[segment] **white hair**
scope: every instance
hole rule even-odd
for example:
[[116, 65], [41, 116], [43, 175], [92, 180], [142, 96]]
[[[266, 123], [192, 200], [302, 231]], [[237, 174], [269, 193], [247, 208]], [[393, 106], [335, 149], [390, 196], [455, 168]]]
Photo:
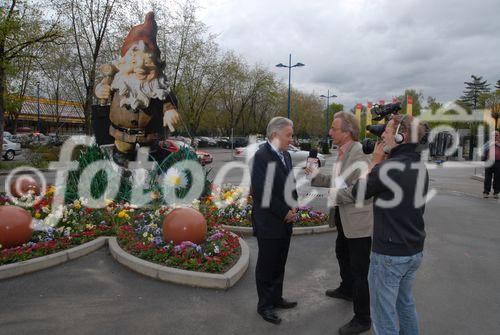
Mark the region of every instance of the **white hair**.
[[280, 117], [275, 117], [270, 120], [267, 126], [266, 133], [267, 139], [271, 139], [273, 133], [275, 133], [283, 130], [286, 126], [290, 126], [293, 127], [293, 122], [289, 119], [284, 117], [278, 116]]

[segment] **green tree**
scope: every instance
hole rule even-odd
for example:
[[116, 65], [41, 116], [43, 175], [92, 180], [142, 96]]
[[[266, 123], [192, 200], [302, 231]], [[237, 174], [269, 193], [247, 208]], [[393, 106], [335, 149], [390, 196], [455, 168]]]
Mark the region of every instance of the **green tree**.
[[497, 80], [495, 87], [497, 90], [500, 90], [500, 80]]
[[492, 117], [493, 117], [495, 121], [495, 125], [499, 124], [498, 123], [498, 119], [500, 118], [500, 90], [497, 90], [497, 91], [490, 94], [488, 96], [485, 100], [484, 105], [485, 103], [485, 107], [491, 110]]
[[427, 99], [427, 108], [431, 110], [433, 112], [437, 111], [439, 109], [443, 106], [443, 104], [437, 101], [437, 99], [431, 96], [428, 96]]
[[479, 103], [481, 94], [490, 92], [489, 83], [488, 85], [487, 80], [482, 81], [482, 76], [471, 75], [472, 81], [470, 82], [464, 82], [466, 87], [464, 91], [463, 90], [463, 95], [460, 99], [463, 103], [473, 109], [477, 109], [480, 105]]
[[403, 95], [398, 96], [398, 102], [399, 100], [402, 104], [402, 113], [405, 114], [407, 113], [407, 104], [408, 98], [410, 95], [413, 99], [413, 103], [412, 112], [413, 116], [417, 116], [420, 115], [422, 108], [422, 103], [424, 99], [424, 97], [422, 91], [418, 91], [414, 89], [406, 89]]

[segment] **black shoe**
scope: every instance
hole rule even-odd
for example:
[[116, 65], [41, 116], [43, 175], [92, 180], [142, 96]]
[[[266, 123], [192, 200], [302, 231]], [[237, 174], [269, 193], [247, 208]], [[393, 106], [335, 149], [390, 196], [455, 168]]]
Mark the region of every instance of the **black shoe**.
[[344, 335], [359, 334], [367, 331], [371, 329], [371, 324], [370, 322], [366, 323], [362, 323], [356, 320], [357, 319], [352, 319], [351, 321], [339, 329], [339, 333], [340, 335]]
[[483, 198], [488, 198], [489, 197], [489, 193], [484, 192], [483, 194]]
[[341, 299], [348, 301], [353, 301], [352, 295], [351, 294], [347, 294], [342, 291], [340, 287], [336, 289], [330, 289], [326, 290], [325, 294], [330, 297], [334, 298]]
[[259, 311], [258, 312], [264, 320], [270, 322], [274, 324], [280, 324], [281, 322], [281, 318], [279, 318], [272, 308], [271, 310]]
[[297, 306], [297, 302], [293, 301], [289, 301], [283, 298], [282, 297], [281, 301], [275, 304], [274, 305], [275, 308], [286, 309], [288, 309], [293, 308]]

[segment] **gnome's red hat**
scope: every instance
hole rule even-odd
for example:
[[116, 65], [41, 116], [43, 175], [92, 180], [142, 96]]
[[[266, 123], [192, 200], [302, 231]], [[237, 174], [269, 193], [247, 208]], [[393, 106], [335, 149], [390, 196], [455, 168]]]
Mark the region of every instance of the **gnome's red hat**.
[[150, 12], [146, 14], [144, 23], [133, 27], [125, 39], [121, 49], [121, 56], [123, 57], [131, 46], [135, 43], [139, 41], [143, 41], [147, 48], [152, 52], [159, 58], [160, 56], [160, 51], [157, 44], [157, 25], [154, 16], [154, 12]]

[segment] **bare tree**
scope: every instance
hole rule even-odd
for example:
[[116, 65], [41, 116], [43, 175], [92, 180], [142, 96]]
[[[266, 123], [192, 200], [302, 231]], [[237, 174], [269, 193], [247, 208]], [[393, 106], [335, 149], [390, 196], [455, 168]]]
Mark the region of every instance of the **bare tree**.
[[108, 29], [111, 22], [115, 17], [119, 3], [119, 0], [61, 0], [58, 6], [63, 12], [68, 20], [74, 44], [74, 56], [77, 60], [79, 71], [71, 73], [74, 88], [78, 91], [76, 94], [83, 106], [85, 121], [85, 130], [86, 134], [91, 134], [92, 130], [91, 123], [91, 113], [94, 96], [93, 92], [96, 80], [96, 71], [103, 46]]
[[23, 59], [35, 57], [30, 51], [33, 51], [32, 47], [38, 46], [42, 44], [53, 43], [57, 41], [61, 36], [58, 26], [58, 20], [45, 20], [41, 14], [41, 7], [36, 8], [20, 1], [14, 0], [3, 2], [0, 8], [2, 14], [0, 18], [0, 149], [3, 143], [4, 120], [6, 101], [6, 80], [9, 75], [12, 75], [14, 70], [13, 65]]

